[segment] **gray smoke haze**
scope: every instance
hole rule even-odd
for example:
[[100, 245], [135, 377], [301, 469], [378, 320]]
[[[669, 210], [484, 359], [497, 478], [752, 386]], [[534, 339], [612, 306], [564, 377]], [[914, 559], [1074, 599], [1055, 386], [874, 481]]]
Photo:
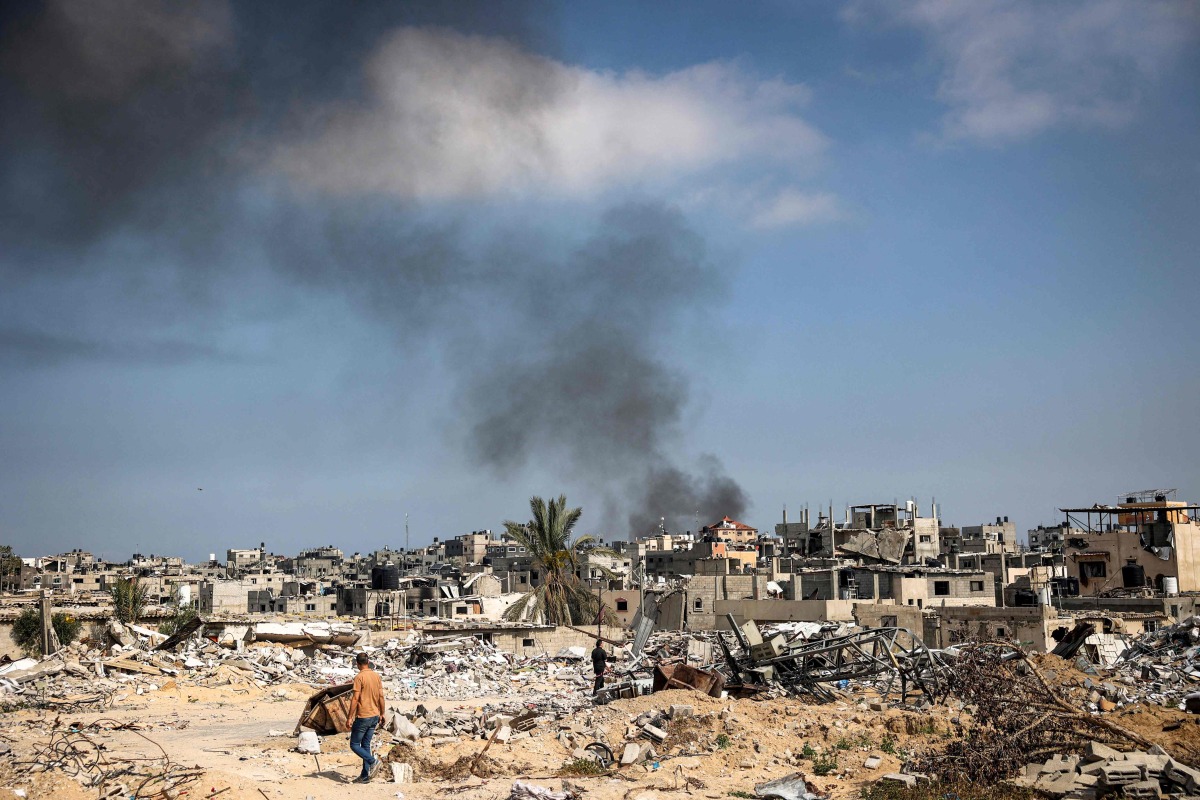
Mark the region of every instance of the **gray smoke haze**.
[[725, 276], [709, 258], [702, 238], [687, 226], [680, 213], [659, 204], [633, 203], [607, 211], [595, 236], [560, 262], [509, 276], [517, 318], [515, 329], [485, 351], [485, 370], [470, 369], [466, 408], [473, 423], [471, 443], [478, 457], [500, 475], [548, 452], [560, 458], [569, 473], [603, 488], [608, 493], [610, 525], [624, 524], [630, 533], [651, 533], [664, 516], [671, 531], [692, 530], [697, 513], [705, 524], [724, 514], [740, 515], [747, 509], [746, 497], [733, 480], [723, 475], [716, 457], [704, 457], [699, 475], [675, 465], [673, 454], [685, 435], [679, 425], [688, 400], [689, 384], [656, 350], [655, 343], [688, 318], [697, 319], [720, 294]]
[[[396, 35], [411, 26], [440, 26], [509, 43], [489, 49], [528, 68], [529, 78], [498, 76], [495, 100], [514, 130], [555, 91], [554, 81], [539, 81], [538, 60], [512, 56], [505, 47], [547, 53], [546, 10], [535, 3], [369, 4], [59, 1], [5, 6], [0, 21], [0, 232], [9, 255], [0, 259], [0, 277], [27, 285], [89, 278], [139, 293], [148, 317], [204, 317], [253, 287], [254, 261], [304, 292], [345, 295], [360, 311], [386, 323], [400, 347], [430, 346], [443, 353], [458, 386], [467, 451], [496, 475], [511, 476], [529, 463], [552, 462], [608, 500], [603, 527], [645, 534], [664, 516], [673, 531], [746, 511], [746, 495], [710, 455], [687, 467], [682, 416], [689, 403], [689, 382], [658, 344], [684, 320], [694, 319], [720, 297], [725, 277], [679, 212], [655, 201], [620, 205], [603, 214], [594, 233], [572, 252], [559, 252], [535, 226], [473, 238], [465, 215], [431, 212], [416, 202], [295, 188], [284, 178], [264, 178], [263, 164], [290, 163], [283, 176], [304, 172], [290, 144], [310, 137], [355, 148], [353, 106], [372, 91], [372, 55], [386, 38], [384, 65], [404, 69], [428, 56], [430, 41], [459, 56], [471, 49], [462, 39]], [[195, 359], [238, 359], [195, 327], [197, 342], [137, 331], [144, 319], [130, 318], [131, 331], [96, 338], [58, 318], [0, 331], [0, 364], [36, 365], [83, 359], [174, 363]], [[418, 106], [400, 105], [390, 121], [418, 141], [437, 132], [423, 129]], [[129, 241], [137, 241], [136, 258], [113, 257]]]

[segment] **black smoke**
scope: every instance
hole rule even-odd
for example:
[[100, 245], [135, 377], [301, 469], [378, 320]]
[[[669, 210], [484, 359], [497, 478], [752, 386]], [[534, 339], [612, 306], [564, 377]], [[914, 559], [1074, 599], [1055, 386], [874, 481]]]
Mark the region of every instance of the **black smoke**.
[[[512, 475], [530, 463], [555, 462], [566, 476], [609, 498], [604, 526], [646, 534], [664, 517], [673, 531], [746, 511], [746, 495], [710, 455], [681, 467], [690, 383], [661, 343], [721, 300], [725, 275], [679, 212], [657, 201], [622, 205], [603, 214], [593, 234], [571, 252], [555, 252], [533, 226], [500, 234], [483, 246], [471, 239], [467, 218], [428, 213], [414, 202], [301, 193], [262, 177], [273, 143], [301, 138], [322, 124], [307, 112], [329, 101], [352, 102], [363, 94], [362, 63], [388, 32], [403, 26], [435, 26], [501, 38], [540, 54], [553, 55], [552, 13], [540, 3], [222, 3], [215, 0], [60, 0], [4, 4], [0, 18], [0, 277], [14, 285], [92, 279], [145, 304], [144, 316], [123, 320], [130, 327], [171, 315], [204, 317], [248, 284], [252, 254], [289, 285], [310, 292], [345, 294], [360, 309], [387, 324], [401, 347], [430, 346], [441, 351], [458, 382], [465, 443], [472, 457], [495, 474]], [[192, 343], [147, 332], [142, 342], [108, 332], [98, 337], [72, 326], [65, 315], [0, 331], [0, 365], [56, 364], [71, 360], [138, 360], [153, 364], [237, 358], [196, 327]], [[132, 240], [137, 258], [113, 256]]]

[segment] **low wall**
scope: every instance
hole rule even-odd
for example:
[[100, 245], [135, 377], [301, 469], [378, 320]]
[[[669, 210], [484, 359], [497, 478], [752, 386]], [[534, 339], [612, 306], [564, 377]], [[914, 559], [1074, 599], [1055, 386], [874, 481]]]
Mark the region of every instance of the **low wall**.
[[719, 600], [715, 602], [716, 630], [729, 630], [726, 614], [732, 614], [739, 625], [750, 619], [760, 623], [794, 621], [821, 621], [854, 622], [853, 609], [856, 601], [828, 600]]

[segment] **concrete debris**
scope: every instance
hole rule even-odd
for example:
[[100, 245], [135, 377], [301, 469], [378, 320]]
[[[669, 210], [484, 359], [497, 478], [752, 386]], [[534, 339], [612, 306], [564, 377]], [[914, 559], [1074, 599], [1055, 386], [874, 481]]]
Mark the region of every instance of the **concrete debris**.
[[[1176, 623], [1142, 635], [1132, 641], [1116, 660], [1111, 673], [1136, 681], [1139, 686], [1136, 699], [1157, 704], [1175, 706], [1187, 711], [1186, 696], [1196, 690], [1196, 686], [1200, 681], [1200, 617], [1193, 616]], [[1200, 713], [1199, 704], [1191, 713]]]
[[1196, 794], [1200, 789], [1200, 772], [1178, 762], [1161, 752], [1141, 751], [1119, 752], [1100, 743], [1091, 743], [1085, 749], [1083, 757], [1056, 755], [1043, 762], [1031, 762], [1022, 773], [1009, 782], [1015, 785], [1030, 788], [1050, 797], [1078, 797], [1117, 793], [1127, 797], [1161, 797], [1165, 795]]
[[782, 800], [825, 800], [826, 796], [818, 794], [806, 781], [802, 773], [797, 772], [775, 780], [755, 785], [754, 790], [755, 795], [762, 798], [778, 798]]
[[517, 780], [513, 784], [510, 795], [510, 800], [578, 800], [579, 796], [578, 792], [568, 787], [567, 782], [563, 782], [563, 791], [554, 791], [543, 787]]

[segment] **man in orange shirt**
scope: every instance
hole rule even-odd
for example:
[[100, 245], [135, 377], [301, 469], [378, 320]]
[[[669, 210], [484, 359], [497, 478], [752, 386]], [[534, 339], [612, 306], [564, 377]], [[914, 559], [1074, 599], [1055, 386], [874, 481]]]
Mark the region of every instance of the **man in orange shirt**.
[[353, 695], [348, 717], [353, 720], [350, 738], [350, 749], [363, 760], [362, 772], [354, 783], [369, 783], [379, 769], [381, 763], [371, 752], [372, 734], [387, 710], [381, 679], [378, 673], [371, 669], [368, 654], [361, 652], [356, 655], [356, 665], [359, 671], [353, 682]]

